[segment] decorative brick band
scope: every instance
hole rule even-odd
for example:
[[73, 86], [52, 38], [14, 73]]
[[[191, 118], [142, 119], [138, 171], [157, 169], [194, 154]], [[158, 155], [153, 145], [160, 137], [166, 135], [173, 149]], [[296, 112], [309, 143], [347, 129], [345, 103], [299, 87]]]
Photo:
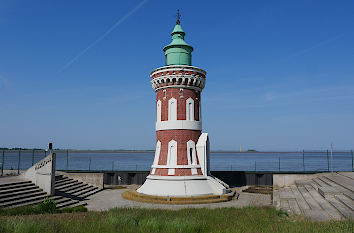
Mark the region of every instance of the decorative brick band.
[[156, 91], [161, 89], [172, 88], [170, 87], [181, 88], [192, 89], [200, 91], [205, 87], [205, 78], [206, 72], [199, 68], [191, 66], [166, 66], [154, 70], [150, 75], [152, 79], [151, 82], [152, 86]]

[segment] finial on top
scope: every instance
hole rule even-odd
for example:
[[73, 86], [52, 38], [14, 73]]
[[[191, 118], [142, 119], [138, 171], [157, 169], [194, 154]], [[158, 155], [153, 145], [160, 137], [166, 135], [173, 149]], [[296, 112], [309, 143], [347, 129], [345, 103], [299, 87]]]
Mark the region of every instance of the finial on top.
[[179, 8], [177, 11], [177, 17], [176, 24], [180, 25], [178, 24], [180, 24], [180, 19], [181, 15], [179, 11]]

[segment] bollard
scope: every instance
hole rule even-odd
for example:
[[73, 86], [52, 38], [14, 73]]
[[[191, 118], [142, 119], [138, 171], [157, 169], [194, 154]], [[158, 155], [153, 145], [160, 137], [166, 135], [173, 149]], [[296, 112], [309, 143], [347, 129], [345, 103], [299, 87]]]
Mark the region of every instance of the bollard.
[[328, 168], [328, 173], [330, 169], [329, 160], [329, 153], [328, 148], [326, 152], [327, 156], [327, 160]]
[[21, 153], [21, 149], [19, 149], [18, 160], [18, 174], [20, 174], [19, 170], [20, 172], [20, 161]]
[[67, 148], [66, 153], [67, 157], [66, 155], [67, 159], [66, 157], [67, 171], [68, 169], [68, 165], [69, 161], [68, 156], [68, 150]]
[[5, 153], [3, 149], [2, 154], [2, 169], [1, 167], [2, 172], [2, 176], [3, 176], [4, 164], [4, 155]]
[[305, 162], [304, 149], [303, 152], [303, 171], [305, 171]]
[[34, 163], [34, 148], [32, 151], [32, 167]]
[[112, 171], [114, 171], [114, 161], [112, 161]]
[[255, 161], [255, 173], [257, 171], [256, 160]]
[[352, 171], [354, 171], [354, 159], [353, 150], [351, 150], [352, 160]]

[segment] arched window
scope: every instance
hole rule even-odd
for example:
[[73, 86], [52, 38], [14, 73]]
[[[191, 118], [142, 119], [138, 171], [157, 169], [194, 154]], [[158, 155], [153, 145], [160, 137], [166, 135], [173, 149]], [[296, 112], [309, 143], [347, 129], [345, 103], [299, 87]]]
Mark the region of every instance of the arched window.
[[188, 164], [191, 165], [195, 165], [197, 164], [196, 155], [195, 146], [195, 142], [191, 140], [190, 139], [187, 143], [187, 148], [188, 160]]
[[[172, 166], [172, 167], [177, 165], [177, 142], [173, 140], [168, 143], [168, 149], [167, 162], [167, 166]], [[168, 171], [168, 175], [174, 175], [175, 173], [175, 168], [169, 168]]]
[[157, 121], [161, 121], [161, 102], [159, 99], [157, 102], [156, 118]]
[[168, 112], [168, 120], [171, 121], [169, 120], [173, 121], [177, 120], [177, 100], [173, 98], [172, 97], [169, 101]]
[[186, 101], [186, 120], [194, 121], [194, 100], [192, 98], [188, 98]]

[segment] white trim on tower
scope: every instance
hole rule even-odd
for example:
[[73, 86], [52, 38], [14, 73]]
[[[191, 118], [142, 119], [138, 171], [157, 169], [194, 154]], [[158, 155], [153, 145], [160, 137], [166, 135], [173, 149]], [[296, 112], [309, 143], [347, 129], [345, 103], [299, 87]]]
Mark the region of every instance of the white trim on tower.
[[175, 98], [171, 98], [170, 100], [169, 98], [168, 105], [168, 121], [176, 121], [177, 119], [177, 100]]
[[194, 100], [192, 98], [188, 98], [186, 101], [186, 120], [193, 121], [194, 121]]
[[[170, 166], [176, 166], [177, 164], [177, 141], [172, 140], [168, 143], [168, 147], [167, 164], [165, 165]], [[173, 168], [169, 168], [168, 171], [168, 175], [174, 175], [175, 173], [175, 169]]]
[[160, 152], [161, 148], [161, 143], [159, 140], [156, 144], [155, 154], [153, 163], [152, 168], [152, 172], [150, 173], [155, 174], [156, 168], [153, 166], [157, 166], [159, 161]]
[[158, 100], [156, 106], [157, 110], [156, 108], [156, 121], [159, 121], [157, 122], [161, 121], [161, 102], [162, 101]]
[[[197, 164], [196, 151], [195, 142], [193, 140], [189, 140], [187, 143], [187, 154], [188, 164], [191, 165], [195, 166]], [[196, 175], [197, 174], [197, 170], [196, 168], [192, 168], [191, 171], [192, 175]]]
[[156, 122], [156, 131], [161, 130], [166, 130], [181, 129], [198, 130], [202, 130], [202, 123], [201, 121], [197, 121], [179, 120], [175, 120], [173, 121], [164, 121]]

